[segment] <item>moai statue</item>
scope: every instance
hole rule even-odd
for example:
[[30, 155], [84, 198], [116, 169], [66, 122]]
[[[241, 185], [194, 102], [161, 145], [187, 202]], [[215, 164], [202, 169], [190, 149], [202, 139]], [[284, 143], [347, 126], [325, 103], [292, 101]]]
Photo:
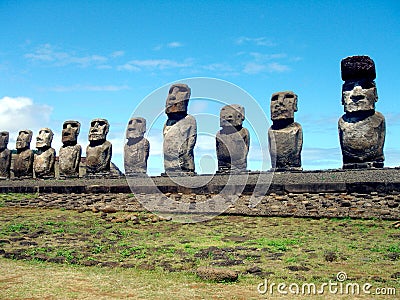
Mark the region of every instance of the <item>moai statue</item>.
[[61, 178], [74, 178], [79, 177], [79, 167], [81, 158], [82, 148], [77, 142], [81, 124], [77, 121], [70, 120], [63, 122], [62, 137], [62, 145], [59, 152], [59, 169]]
[[91, 121], [91, 126], [89, 132], [89, 144], [86, 149], [86, 169], [87, 175], [104, 176], [108, 176], [110, 173], [110, 167], [112, 152], [112, 145], [109, 141], [105, 140], [109, 130], [109, 122], [105, 119], [95, 119]]
[[301, 125], [294, 121], [294, 114], [297, 110], [297, 102], [298, 98], [296, 94], [291, 91], [273, 93], [270, 105], [272, 125], [268, 131], [269, 150], [271, 158], [272, 169], [277, 171], [294, 170], [302, 170], [301, 163], [301, 153], [303, 141], [303, 134]]
[[376, 77], [375, 65], [372, 59], [367, 56], [352, 56], [346, 58], [341, 61], [341, 78], [345, 81], [342, 87], [342, 103], [345, 113], [339, 120], [338, 124], [339, 136], [342, 153], [344, 169], [363, 168], [369, 168], [371, 167], [382, 168], [384, 164], [384, 157], [383, 150], [385, 138], [385, 117], [380, 113], [375, 111], [375, 103], [378, 100], [377, 89], [374, 81]]
[[9, 132], [5, 131], [1, 131], [3, 132], [0, 132], [0, 180], [9, 179], [10, 177], [11, 156], [11, 152], [7, 147], [9, 140]]
[[248, 130], [241, 126], [245, 118], [245, 114], [244, 107], [240, 105], [234, 104], [232, 105], [227, 105], [222, 108], [220, 112], [220, 125], [222, 129], [216, 133], [216, 148], [218, 163], [218, 173], [236, 173], [245, 172], [247, 167], [247, 157], [249, 149], [250, 137]]
[[41, 128], [37, 137], [36, 142], [37, 153], [34, 154], [34, 160], [33, 167], [36, 178], [40, 178], [45, 179], [50, 178], [54, 178], [55, 173], [54, 169], [56, 153], [55, 149], [51, 147], [52, 140], [54, 135], [51, 129], [47, 128]]
[[197, 126], [195, 118], [187, 113], [187, 108], [189, 100], [191, 94], [191, 90], [187, 84], [173, 84], [170, 88], [168, 96], [166, 100], [166, 105], [165, 112], [168, 117], [163, 129], [163, 141], [164, 163], [165, 173], [162, 175], [195, 175], [194, 155], [193, 150], [196, 142], [197, 134]]
[[145, 175], [147, 171], [147, 161], [149, 156], [149, 152], [150, 146], [149, 141], [143, 136], [146, 131], [146, 121], [144, 118], [136, 117], [129, 120], [127, 129], [126, 134], [127, 142], [124, 147], [124, 156], [125, 176], [136, 176]]
[[20, 130], [16, 142], [16, 148], [17, 152], [15, 155], [13, 167], [14, 177], [23, 179], [24, 178], [33, 178], [33, 166], [34, 156], [33, 152], [30, 148], [30, 143], [32, 139], [32, 130]]

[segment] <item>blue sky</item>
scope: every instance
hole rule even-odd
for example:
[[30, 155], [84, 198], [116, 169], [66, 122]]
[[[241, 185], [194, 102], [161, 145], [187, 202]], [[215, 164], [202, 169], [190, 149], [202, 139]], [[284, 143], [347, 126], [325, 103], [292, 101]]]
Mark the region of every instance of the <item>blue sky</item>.
[[[103, 1], [0, 1], [0, 130], [10, 130], [9, 148], [14, 148], [18, 130], [28, 128], [36, 135], [41, 127], [51, 127], [55, 133], [53, 145], [57, 152], [61, 144], [60, 132], [63, 120], [78, 119], [82, 125], [79, 143], [86, 149], [89, 120], [100, 117], [107, 118], [111, 125], [108, 138], [113, 143], [114, 161], [122, 169], [122, 149], [124, 141], [124, 130], [128, 120], [142, 100], [159, 88], [182, 79], [196, 77], [211, 77], [230, 82], [243, 89], [255, 99], [270, 120], [269, 103], [272, 93], [292, 89], [298, 96], [298, 111], [294, 117], [303, 127], [304, 140], [302, 156], [304, 169], [341, 168], [341, 157], [336, 122], [342, 114], [341, 95], [340, 60], [346, 56], [362, 54], [371, 56], [376, 65], [379, 100], [375, 108], [386, 116], [387, 131], [385, 144], [386, 166], [400, 166], [400, 110], [398, 90], [400, 83], [400, 5], [398, 1]], [[151, 145], [149, 172], [155, 175], [162, 171], [161, 147], [162, 139], [161, 127], [166, 117], [162, 113], [149, 134]], [[199, 139], [196, 148], [196, 169], [201, 170], [201, 156], [215, 157], [211, 135]], [[218, 116], [220, 107], [213, 105], [199, 105], [200, 101], [193, 101], [188, 111]], [[259, 150], [255, 144], [249, 155], [250, 170], [262, 169], [259, 159]], [[166, 94], [153, 107], [162, 112]], [[248, 120], [257, 113], [246, 108], [246, 116]], [[270, 124], [266, 123], [265, 128], [257, 129], [266, 136]], [[210, 132], [219, 130], [216, 118]], [[241, 103], [242, 99], [236, 99], [233, 94], [230, 103]]]

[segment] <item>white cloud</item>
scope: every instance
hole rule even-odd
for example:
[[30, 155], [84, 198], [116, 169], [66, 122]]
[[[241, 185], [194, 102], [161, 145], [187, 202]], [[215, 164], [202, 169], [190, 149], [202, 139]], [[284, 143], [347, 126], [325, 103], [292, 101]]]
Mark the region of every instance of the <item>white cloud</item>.
[[271, 47], [276, 46], [276, 43], [273, 42], [269, 40], [265, 37], [252, 38], [248, 37], [240, 37], [235, 40], [235, 42], [236, 44], [241, 45], [250, 43], [251, 44], [258, 46], [264, 46]]
[[276, 62], [272, 62], [267, 65], [267, 70], [270, 72], [285, 72], [290, 70], [290, 68], [286, 65], [281, 64]]
[[127, 63], [118, 67], [118, 70], [137, 71], [139, 71], [143, 69], [159, 69], [159, 70], [175, 68], [182, 68], [191, 66], [192, 64], [191, 60], [186, 60], [182, 62], [178, 62], [173, 60], [165, 59], [146, 59], [144, 60], [134, 60], [130, 61]]
[[167, 44], [167, 47], [170, 48], [174, 48], [183, 47], [183, 44], [180, 42], [179, 42], [173, 41], [175, 42], [171, 42]]
[[[52, 111], [52, 107], [45, 105], [35, 104], [32, 99], [25, 97], [10, 97], [6, 96], [0, 99], [0, 130], [10, 131], [10, 146], [15, 141], [19, 131], [23, 129], [31, 129], [34, 133], [39, 129], [48, 126]], [[8, 147], [12, 149], [15, 145]]]
[[177, 41], [173, 41], [165, 44], [159, 44], [152, 49], [155, 51], [159, 51], [164, 48], [177, 48], [182, 47], [185, 45], [182, 43]]
[[286, 65], [281, 64], [276, 62], [269, 63], [267, 64], [255, 62], [249, 62], [245, 64], [243, 71], [244, 72], [248, 74], [258, 74], [264, 72], [277, 73], [275, 72], [280, 73], [285, 72], [290, 70], [290, 68]]
[[81, 67], [86, 67], [90, 65], [104, 64], [108, 59], [107, 57], [99, 55], [85, 55], [81, 56], [74, 53], [70, 53], [58, 50], [50, 44], [45, 44], [36, 48], [36, 50], [30, 53], [25, 54], [24, 57], [30, 60], [35, 62], [48, 63], [54, 66], [77, 65]]
[[130, 89], [130, 87], [126, 85], [106, 85], [102, 86], [90, 85], [75, 85], [71, 86], [59, 86], [47, 88], [42, 89], [47, 91], [62, 92], [83, 91], [92, 91], [113, 92]]
[[125, 52], [121, 50], [119, 51], [114, 51], [111, 55], [111, 57], [115, 58], [116, 57], [120, 57], [125, 55]]
[[245, 66], [243, 70], [244, 73], [251, 74], [257, 74], [262, 72], [266, 70], [266, 66], [263, 64], [258, 63], [254, 62], [249, 62], [245, 64]]
[[271, 60], [285, 58], [287, 57], [287, 54], [285, 53], [283, 53], [267, 54], [256, 52], [251, 52], [250, 55], [251, 56], [255, 59], [261, 61]]

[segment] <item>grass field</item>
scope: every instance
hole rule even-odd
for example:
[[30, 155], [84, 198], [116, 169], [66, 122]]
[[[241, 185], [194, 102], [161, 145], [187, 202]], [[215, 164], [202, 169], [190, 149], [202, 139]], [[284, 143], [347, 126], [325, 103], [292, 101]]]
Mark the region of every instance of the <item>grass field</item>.
[[[259, 293], [256, 288], [267, 279], [269, 283], [293, 285], [314, 284], [317, 288], [330, 281], [339, 284], [336, 277], [339, 272], [345, 272], [348, 278], [341, 284], [356, 283], [361, 286], [367, 283], [371, 285], [370, 292], [382, 291], [389, 293], [397, 292], [397, 296], [389, 295], [383, 298], [395, 299], [400, 292], [400, 229], [393, 227], [394, 221], [339, 219], [272, 218], [233, 216], [219, 216], [207, 222], [191, 224], [181, 224], [163, 220], [146, 213], [114, 213], [106, 216], [91, 212], [80, 213], [66, 210], [18, 209], [2, 207], [0, 211], [0, 273], [0, 299], [233, 299], [269, 299], [272, 295]], [[203, 281], [194, 274], [199, 265], [230, 269], [239, 272], [239, 280], [234, 283], [220, 283]], [[316, 297], [321, 299], [354, 298], [354, 295], [332, 294], [325, 289], [324, 294]], [[371, 295], [361, 293], [358, 298], [372, 299]], [[275, 286], [274, 295], [280, 296]]]

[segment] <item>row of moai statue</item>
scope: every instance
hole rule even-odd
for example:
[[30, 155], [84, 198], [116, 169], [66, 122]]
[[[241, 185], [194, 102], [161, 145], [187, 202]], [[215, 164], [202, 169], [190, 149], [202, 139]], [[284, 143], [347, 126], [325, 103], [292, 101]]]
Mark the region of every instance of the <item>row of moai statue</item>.
[[[342, 103], [345, 113], [338, 121], [339, 137], [343, 159], [343, 168], [382, 168], [384, 163], [383, 149], [385, 137], [385, 120], [382, 114], [375, 111], [375, 103], [378, 99], [375, 81], [376, 76], [375, 65], [372, 59], [367, 56], [350, 56], [341, 61], [341, 75], [344, 82], [342, 89]], [[164, 176], [195, 175], [194, 152], [197, 135], [197, 126], [195, 118], [187, 112], [191, 89], [185, 84], [175, 84], [170, 87], [166, 101], [165, 112], [168, 118], [163, 129]], [[269, 150], [271, 158], [272, 170], [282, 171], [291, 170], [302, 170], [301, 161], [301, 153], [303, 141], [302, 125], [294, 121], [294, 114], [297, 110], [298, 96], [290, 90], [272, 94], [270, 106], [272, 125], [268, 130]], [[247, 158], [250, 142], [249, 131], [243, 127], [245, 111], [243, 106], [236, 104], [224, 106], [220, 112], [220, 129], [216, 135], [216, 150], [218, 162], [218, 174], [247, 172]], [[55, 151], [51, 146], [53, 132], [48, 128], [42, 128], [39, 133], [36, 144], [37, 150], [35, 154], [29, 149], [33, 133], [29, 130], [20, 130], [16, 145], [17, 153], [15, 154], [13, 171], [16, 178], [32, 177], [34, 171], [36, 178], [54, 178]], [[88, 176], [105, 176], [109, 174], [112, 154], [112, 145], [106, 138], [110, 125], [106, 119], [93, 119], [89, 132], [89, 144], [86, 150], [86, 172]], [[144, 136], [146, 129], [146, 120], [140, 117], [130, 119], [126, 132], [127, 142], [124, 147], [125, 176], [139, 176], [146, 175], [150, 144]], [[77, 121], [67, 121], [63, 123], [62, 138], [63, 145], [59, 153], [59, 161], [60, 177], [78, 177], [82, 150], [77, 140], [81, 124]], [[0, 132], [0, 178], [10, 178], [11, 154], [7, 147], [9, 137], [8, 132]]]
[[[36, 178], [46, 179], [55, 177], [55, 169], [56, 151], [51, 146], [54, 134], [50, 128], [41, 128], [36, 139], [36, 145], [37, 151], [30, 150], [30, 145], [33, 134], [31, 130], [20, 130], [16, 142], [16, 153], [12, 154], [7, 147], [9, 139], [9, 133], [5, 131], [0, 133], [0, 179], [10, 179], [11, 156], [14, 160], [13, 167], [14, 178], [21, 179], [32, 178], [34, 174]], [[101, 176], [109, 174], [112, 152], [112, 145], [106, 138], [109, 128], [109, 122], [105, 119], [95, 119], [91, 121], [89, 133], [89, 144], [86, 149], [86, 172], [87, 176]], [[74, 178], [79, 177], [79, 169], [81, 158], [82, 148], [77, 142], [81, 124], [77, 121], [70, 120], [63, 123], [62, 136], [62, 146], [59, 152], [59, 168], [60, 178]]]
[[[338, 121], [339, 137], [343, 160], [343, 169], [383, 167], [384, 161], [383, 149], [385, 137], [385, 120], [382, 114], [375, 111], [375, 103], [378, 99], [375, 81], [376, 76], [375, 65], [372, 59], [367, 56], [352, 56], [341, 60], [341, 75], [344, 82], [342, 89], [342, 103], [345, 113]], [[171, 175], [195, 175], [193, 150], [195, 145], [197, 128], [195, 118], [187, 113], [187, 109], [191, 91], [186, 84], [173, 84], [170, 89], [166, 102], [165, 112], [168, 117], [163, 130], [164, 174]], [[272, 125], [268, 130], [269, 150], [271, 158], [272, 170], [281, 171], [289, 171], [302, 170], [301, 159], [301, 153], [303, 142], [303, 134], [301, 125], [294, 121], [294, 114], [297, 110], [298, 96], [291, 91], [285, 91], [272, 94], [270, 105]], [[220, 125], [222, 129], [216, 133], [216, 150], [218, 162], [218, 173], [237, 173], [246, 172], [250, 138], [248, 130], [242, 126], [245, 118], [244, 106], [236, 104], [224, 106], [220, 112]], [[147, 159], [149, 155], [149, 141], [143, 137], [146, 130], [146, 120], [142, 118], [132, 118], [129, 122], [127, 132], [128, 142], [125, 147], [125, 165], [126, 175], [134, 175], [145, 174], [147, 169]]]

